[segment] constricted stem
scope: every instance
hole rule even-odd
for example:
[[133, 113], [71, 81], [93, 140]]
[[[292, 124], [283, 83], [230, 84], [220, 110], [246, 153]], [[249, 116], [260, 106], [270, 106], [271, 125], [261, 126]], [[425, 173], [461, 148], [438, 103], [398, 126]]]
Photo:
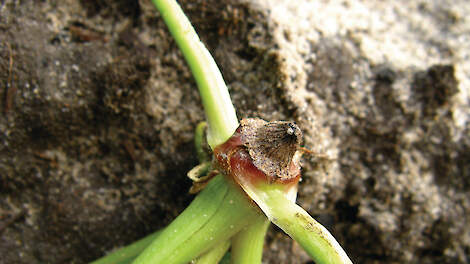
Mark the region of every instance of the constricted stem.
[[197, 83], [204, 107], [209, 126], [208, 143], [212, 148], [226, 141], [234, 132], [238, 126], [238, 122], [235, 110], [232, 104], [229, 93], [222, 76], [214, 60], [200, 39], [189, 21], [176, 1], [172, 0], [151, 0], [160, 12], [171, 33], [184, 56], [188, 64]]

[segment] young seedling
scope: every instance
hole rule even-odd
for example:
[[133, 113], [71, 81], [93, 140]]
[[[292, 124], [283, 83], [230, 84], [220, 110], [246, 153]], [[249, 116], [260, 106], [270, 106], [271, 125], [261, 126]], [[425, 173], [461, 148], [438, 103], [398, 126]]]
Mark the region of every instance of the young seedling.
[[329, 232], [295, 203], [300, 172], [299, 160], [303, 151], [300, 147], [302, 133], [295, 123], [282, 121], [269, 122], [259, 119], [243, 119], [239, 125], [224, 81], [212, 57], [202, 43], [178, 4], [173, 0], [153, 0], [190, 67], [198, 85], [207, 118], [207, 142], [214, 154], [213, 158], [204, 151], [204, 125], [197, 126], [196, 135], [196, 146], [201, 164], [188, 174], [198, 185], [194, 192], [202, 190], [188, 207], [167, 227], [161, 231], [117, 251], [94, 262], [99, 264], [116, 263], [151, 264], [155, 263], [174, 264], [193, 262], [198, 263], [218, 263], [231, 245], [231, 263], [252, 264], [261, 263], [262, 250], [266, 231], [270, 221], [277, 225], [299, 243], [317, 264], [335, 263], [351, 263], [346, 254]]

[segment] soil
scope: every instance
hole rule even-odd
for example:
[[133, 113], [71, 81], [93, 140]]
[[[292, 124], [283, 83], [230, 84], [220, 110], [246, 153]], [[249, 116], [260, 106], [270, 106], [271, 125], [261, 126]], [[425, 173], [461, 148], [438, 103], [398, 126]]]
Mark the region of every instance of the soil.
[[[470, 3], [465, 0], [399, 1], [281, 1], [185, 0], [180, 3], [221, 68], [240, 118], [259, 117], [268, 120], [293, 120], [303, 130], [304, 146], [323, 155], [304, 157], [298, 203], [330, 230], [355, 263], [470, 263], [470, 126]], [[192, 130], [205, 117], [194, 80], [159, 14], [148, 0], [98, 0], [28, 1], [4, 0], [0, 4], [0, 111], [0, 263], [87, 263], [118, 247], [128, 244], [166, 225], [186, 207], [194, 197], [188, 193], [191, 183], [185, 175], [197, 162]], [[277, 228], [272, 227], [267, 235], [263, 263], [312, 263], [300, 247]]]

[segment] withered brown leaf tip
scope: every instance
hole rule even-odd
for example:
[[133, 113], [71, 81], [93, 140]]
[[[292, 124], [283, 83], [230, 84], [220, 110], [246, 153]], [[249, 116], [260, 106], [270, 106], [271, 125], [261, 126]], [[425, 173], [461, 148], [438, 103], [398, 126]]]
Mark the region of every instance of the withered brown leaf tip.
[[302, 140], [302, 133], [300, 129], [294, 122], [280, 121], [267, 122], [258, 118], [241, 119], [239, 130], [242, 137], [242, 141], [253, 161], [253, 164], [260, 170], [273, 179], [278, 178], [286, 180], [298, 176], [298, 170], [291, 167], [293, 166], [298, 167], [298, 161], [294, 159]]

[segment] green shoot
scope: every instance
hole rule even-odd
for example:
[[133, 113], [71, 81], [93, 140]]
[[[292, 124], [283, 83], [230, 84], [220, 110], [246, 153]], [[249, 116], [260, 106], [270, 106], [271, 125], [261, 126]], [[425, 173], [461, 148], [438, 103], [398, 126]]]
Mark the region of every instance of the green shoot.
[[238, 126], [238, 122], [235, 110], [232, 104], [229, 93], [222, 76], [214, 60], [204, 45], [200, 40], [192, 25], [179, 6], [174, 0], [151, 0], [160, 12], [171, 33], [184, 56], [196, 80], [202, 100], [209, 125], [208, 142], [212, 148], [226, 141], [233, 133]]
[[[227, 88], [215, 62], [197, 35], [191, 24], [179, 6], [175, 1], [169, 1], [153, 0], [153, 2], [162, 15], [172, 34], [186, 59], [195, 78], [199, 88], [209, 125], [209, 131], [207, 141], [212, 148], [226, 141], [233, 133], [238, 125], [236, 114], [230, 99]], [[266, 228], [257, 229], [257, 232], [245, 231], [243, 236], [240, 236], [239, 242], [246, 240], [257, 241], [260, 246], [256, 247], [259, 252], [255, 253], [254, 247], [251, 251], [252, 255], [257, 255], [259, 260], [250, 263], [261, 263], [262, 246], [268, 225], [264, 219], [256, 221], [263, 223]], [[205, 125], [201, 124], [196, 128], [196, 149], [201, 150], [202, 141], [198, 139], [203, 132]], [[207, 159], [203, 151], [198, 151], [198, 157], [201, 163]], [[253, 230], [250, 226], [246, 230]], [[239, 246], [235, 248], [243, 248]]]

